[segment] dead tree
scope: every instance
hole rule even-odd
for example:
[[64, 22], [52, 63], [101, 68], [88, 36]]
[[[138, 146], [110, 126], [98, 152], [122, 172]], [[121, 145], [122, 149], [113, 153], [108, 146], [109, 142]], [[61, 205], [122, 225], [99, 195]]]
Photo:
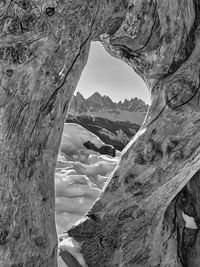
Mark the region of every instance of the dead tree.
[[[195, 267], [200, 265], [200, 237], [198, 229], [200, 224], [199, 189], [200, 144], [199, 133], [200, 123], [199, 92], [200, 54], [200, 5], [198, 0], [164, 0], [100, 0], [1, 0], [0, 5], [0, 67], [1, 71], [0, 130], [0, 266], [7, 267], [52, 267], [57, 267], [57, 238], [55, 225], [54, 198], [54, 170], [64, 122], [71, 97], [87, 60], [90, 42], [97, 40], [102, 42], [109, 53], [128, 63], [145, 81], [151, 93], [151, 105], [143, 125], [137, 135], [124, 152], [120, 164], [104, 189], [100, 197], [86, 216], [84, 222], [69, 230], [69, 235], [80, 242], [84, 258], [88, 266], [152, 266], [174, 267], [184, 266]], [[189, 229], [183, 219], [183, 213], [194, 218], [196, 229]]]

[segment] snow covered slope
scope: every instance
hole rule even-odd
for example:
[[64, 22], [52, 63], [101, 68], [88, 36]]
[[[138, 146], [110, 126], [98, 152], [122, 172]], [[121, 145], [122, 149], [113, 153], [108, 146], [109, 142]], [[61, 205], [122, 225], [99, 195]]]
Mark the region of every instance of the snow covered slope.
[[[62, 139], [59, 156], [58, 156], [55, 174], [56, 200], [56, 222], [58, 234], [61, 234], [71, 227], [75, 223], [83, 217], [92, 206], [94, 202], [101, 192], [102, 188], [106, 182], [109, 176], [118, 163], [120, 154], [117, 150], [117, 156], [114, 158], [108, 155], [102, 155], [95, 151], [88, 149], [83, 144], [88, 141], [92, 142], [96, 147], [100, 148], [106, 144], [101, 141], [99, 137], [77, 124], [70, 123], [64, 125], [64, 129]], [[66, 265], [62, 259], [66, 258], [73, 263], [73, 257], [64, 250], [66, 245], [69, 252], [69, 242], [61, 237], [60, 248], [60, 256], [58, 260], [58, 267], [65, 267]]]
[[133, 137], [139, 129], [140, 127], [138, 124], [124, 121], [117, 121], [109, 120], [106, 115], [106, 112], [104, 118], [88, 116], [89, 115], [75, 115], [69, 114], [67, 117], [66, 122], [75, 123], [76, 123], [83, 126], [84, 127], [88, 130], [96, 134], [104, 142], [113, 146], [117, 149], [121, 151]]
[[[118, 163], [121, 154], [118, 150], [115, 158], [108, 155], [102, 155], [99, 153], [90, 149], [87, 149], [83, 144], [89, 140], [99, 148], [106, 145], [105, 143], [101, 141], [99, 137], [85, 129], [79, 125], [71, 123], [64, 125], [64, 129], [62, 139], [59, 156], [58, 156], [55, 174], [56, 202], [56, 219], [57, 231], [59, 235], [66, 231], [68, 229], [75, 223], [83, 217], [92, 206], [94, 202], [101, 192], [102, 187], [103, 187], [112, 171], [113, 171]], [[67, 257], [64, 252], [65, 246], [68, 246], [63, 238], [60, 244], [60, 255]], [[62, 267], [66, 266], [60, 256], [58, 266]]]
[[65, 123], [62, 137], [60, 150], [68, 160], [72, 160], [76, 159], [78, 161], [82, 161], [87, 159], [91, 152], [91, 150], [87, 148], [92, 147], [93, 153], [96, 151], [102, 151], [101, 155], [102, 154], [104, 154], [113, 155], [115, 150], [114, 147], [108, 146], [103, 142], [100, 139], [100, 138], [83, 127], [77, 124], [73, 123]]

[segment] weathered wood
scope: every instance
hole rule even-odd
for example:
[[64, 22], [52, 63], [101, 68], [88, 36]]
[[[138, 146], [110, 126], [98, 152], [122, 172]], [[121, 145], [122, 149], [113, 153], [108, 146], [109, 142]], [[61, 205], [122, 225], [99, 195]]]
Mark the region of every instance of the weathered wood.
[[[196, 185], [193, 189], [194, 200], [190, 200], [190, 204], [183, 201], [183, 193], [178, 194], [186, 185], [199, 169], [200, 163], [199, 130], [200, 124], [199, 117], [200, 113], [199, 104], [200, 41], [199, 30], [199, 1], [136, 1], [130, 3], [126, 16], [117, 32], [113, 34], [102, 34], [100, 38], [108, 52], [126, 62], [142, 76], [150, 89], [152, 102], [145, 121], [137, 135], [124, 152], [120, 163], [114, 174], [110, 179], [102, 194], [87, 215], [85, 221], [74, 227], [68, 231], [69, 235], [81, 243], [83, 256], [88, 266], [171, 266], [169, 267], [188, 266], [192, 267], [200, 265], [200, 261], [198, 256], [199, 238], [196, 232], [186, 228], [182, 216], [182, 211], [186, 209], [188, 215], [187, 205], [193, 205], [194, 214], [197, 221], [199, 220], [196, 196], [199, 190], [199, 183], [196, 178]], [[189, 195], [188, 191], [184, 188], [185, 196]]]
[[[101, 5], [95, 1], [74, 1], [18, 0], [12, 1], [6, 0], [0, 2], [0, 62], [1, 84], [0, 90], [1, 96], [0, 104], [1, 116], [0, 126], [1, 131], [0, 180], [0, 266], [4, 267], [57, 266], [57, 238], [55, 226], [55, 211], [54, 172], [63, 126], [70, 100], [87, 59], [90, 43], [93, 38], [93, 31], [97, 33], [112, 24], [112, 15], [116, 18], [120, 17], [121, 1], [115, 1], [116, 5], [102, 1]], [[105, 25], [101, 25], [102, 17], [107, 21]]]
[[[66, 11], [70, 3], [59, 3], [54, 7], [54, 1], [7, 1], [8, 6], [4, 8], [1, 23], [1, 46], [0, 50], [1, 70], [1, 152], [0, 161], [1, 165], [0, 188], [0, 267], [21, 266], [27, 267], [34, 266], [57, 266], [57, 237], [55, 225], [54, 172], [63, 126], [69, 102], [86, 61], [89, 48], [91, 18], [87, 17], [88, 21], [84, 29], [84, 18], [81, 22], [79, 19], [88, 7], [84, 4], [80, 6], [74, 1], [73, 8], [80, 7], [72, 13]], [[73, 30], [79, 20], [79, 36]]]
[[[199, 169], [200, 157], [199, 134], [200, 120], [199, 97], [200, 45], [199, 21], [200, 7], [198, 0], [168, 0], [164, 1], [152, 0], [104, 0], [100, 1], [78, 0], [25, 0], [5, 1], [0, 4], [0, 37], [1, 99], [0, 178], [0, 266], [43, 266], [57, 266], [56, 259], [57, 241], [54, 216], [54, 169], [64, 121], [70, 100], [87, 59], [90, 42], [94, 40], [100, 40], [108, 52], [129, 64], [146, 82], [150, 90], [152, 102], [145, 121], [140, 131], [124, 152], [120, 163], [100, 197], [87, 215], [84, 222], [69, 230], [69, 234], [81, 243], [83, 256], [89, 266], [171, 266], [200, 266], [200, 261], [197, 255], [199, 248], [199, 234], [184, 231], [184, 222], [179, 214], [189, 206], [194, 206], [194, 216], [199, 219], [198, 193], [199, 187], [198, 178], [192, 178]], [[182, 201], [184, 191], [187, 201]], [[187, 236], [191, 236], [186, 243]]]

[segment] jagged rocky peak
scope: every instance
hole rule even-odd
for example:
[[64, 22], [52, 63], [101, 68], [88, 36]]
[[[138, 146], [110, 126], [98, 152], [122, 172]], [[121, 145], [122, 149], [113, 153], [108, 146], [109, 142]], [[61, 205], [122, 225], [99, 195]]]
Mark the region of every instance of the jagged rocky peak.
[[121, 101], [117, 102], [117, 103], [113, 101], [110, 97], [105, 95], [103, 97], [100, 93], [96, 92], [86, 99], [83, 96], [80, 92], [77, 92], [77, 94], [73, 96], [73, 97], [71, 101], [70, 112], [76, 114], [80, 114], [88, 111], [93, 112], [91, 111], [108, 110], [115, 109], [128, 111], [143, 112], [147, 112], [148, 107], [149, 106], [145, 104], [145, 102], [140, 99], [136, 97], [129, 100], [126, 98], [123, 102]]
[[145, 102], [140, 99], [139, 100], [136, 96], [134, 99], [132, 97], [131, 100], [129, 102], [129, 111], [136, 111], [147, 112], [148, 106], [149, 105], [145, 104]]
[[76, 94], [76, 99], [80, 101], [84, 101], [85, 99], [82, 94], [78, 91]]
[[96, 92], [90, 96], [87, 100], [95, 100], [97, 101], [103, 98], [102, 97], [100, 94], [101, 93]]
[[127, 110], [129, 110], [129, 106], [130, 102], [126, 97], [122, 105], [122, 109]]

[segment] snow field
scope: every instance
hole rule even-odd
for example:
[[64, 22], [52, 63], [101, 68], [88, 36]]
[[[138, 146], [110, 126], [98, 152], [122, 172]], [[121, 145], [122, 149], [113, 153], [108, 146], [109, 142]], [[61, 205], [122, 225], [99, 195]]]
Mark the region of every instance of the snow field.
[[[86, 266], [80, 252], [79, 244], [71, 238], [62, 235], [62, 233], [67, 231], [70, 227], [83, 217], [91, 207], [101, 192], [103, 186], [112, 172], [115, 168], [119, 161], [119, 158], [121, 153], [117, 151], [115, 159], [106, 155], [102, 155], [92, 150], [86, 149], [83, 144], [88, 141], [92, 142], [95, 146], [99, 148], [105, 144], [95, 135], [78, 125], [70, 123], [71, 124], [65, 124], [55, 173], [56, 208], [56, 221], [57, 231], [60, 236], [62, 236], [62, 240], [59, 244], [59, 252], [63, 259], [65, 256], [69, 266], [76, 266], [74, 262], [73, 256], [82, 266]], [[58, 267], [66, 267], [66, 265], [59, 256], [58, 261]]]

